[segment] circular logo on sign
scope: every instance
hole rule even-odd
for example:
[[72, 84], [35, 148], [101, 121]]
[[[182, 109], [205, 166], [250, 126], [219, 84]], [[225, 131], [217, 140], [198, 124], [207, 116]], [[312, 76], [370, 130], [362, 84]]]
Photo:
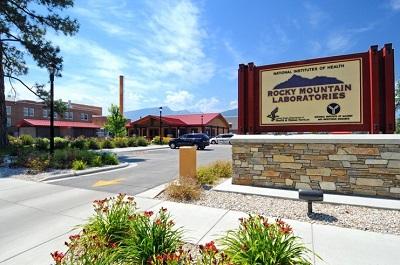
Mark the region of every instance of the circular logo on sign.
[[332, 115], [335, 115], [339, 113], [341, 109], [339, 104], [335, 103], [332, 103], [328, 105], [327, 108], [327, 112]]

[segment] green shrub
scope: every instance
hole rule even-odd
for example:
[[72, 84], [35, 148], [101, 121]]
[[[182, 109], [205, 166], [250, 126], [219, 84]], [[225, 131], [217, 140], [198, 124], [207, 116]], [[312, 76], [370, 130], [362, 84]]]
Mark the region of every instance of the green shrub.
[[269, 223], [267, 218], [259, 215], [254, 216], [250, 215], [248, 219], [242, 219], [239, 229], [229, 231], [226, 236], [222, 238], [221, 243], [224, 248], [224, 253], [228, 255], [232, 260], [233, 264], [263, 264], [267, 265], [286, 264], [301, 264], [305, 265], [312, 264], [309, 256], [312, 252], [304, 246], [299, 237], [293, 235], [292, 228], [281, 220], [277, 220], [276, 223]]
[[99, 155], [98, 155], [94, 157], [90, 164], [91, 166], [96, 167], [101, 167], [103, 164], [102, 157]]
[[77, 138], [72, 141], [71, 142], [70, 144], [71, 148], [86, 149], [88, 148], [87, 142], [85, 138], [80, 136], [80, 137]]
[[72, 169], [75, 170], [82, 170], [87, 168], [87, 163], [81, 160], [74, 160], [72, 163]]
[[114, 145], [118, 148], [123, 148], [128, 146], [128, 139], [125, 137], [115, 137], [113, 140]]
[[34, 144], [35, 142], [34, 138], [30, 135], [22, 135], [19, 137], [22, 143], [22, 145], [26, 145], [30, 146]]
[[131, 147], [136, 147], [138, 146], [137, 139], [136, 137], [129, 137], [128, 140], [128, 146]]
[[123, 260], [128, 262], [131, 264], [146, 264], [154, 257], [162, 254], [175, 252], [182, 244], [182, 231], [179, 229], [174, 229], [174, 223], [171, 219], [165, 208], [161, 208], [156, 216], [152, 218], [153, 212], [149, 211], [135, 215], [133, 219], [130, 223], [130, 231], [129, 236], [124, 237], [122, 244], [122, 254]]
[[69, 145], [69, 140], [61, 137], [55, 137], [54, 139], [54, 143], [55, 149], [63, 149], [68, 147]]
[[147, 140], [143, 137], [138, 137], [137, 140], [137, 145], [140, 146], [147, 146], [149, 144]]
[[220, 178], [228, 178], [232, 176], [232, 166], [230, 161], [217, 161], [207, 166], [203, 166], [198, 168], [197, 171], [197, 179], [200, 184], [213, 184]]
[[101, 148], [104, 149], [111, 149], [115, 148], [115, 147], [114, 143], [110, 140], [109, 139], [105, 139], [101, 144]]
[[95, 158], [98, 154], [92, 151], [86, 150], [82, 150], [75, 148], [65, 148], [67, 149], [63, 149], [55, 150], [52, 160], [52, 166], [55, 168], [72, 168], [72, 164], [74, 160], [80, 160], [91, 166]]
[[49, 139], [45, 138], [36, 138], [35, 141], [35, 147], [40, 150], [45, 150], [49, 149], [50, 141]]
[[233, 172], [232, 169], [232, 165], [231, 161], [224, 161], [221, 160], [217, 161], [210, 165], [214, 168], [215, 175], [216, 173], [217, 178], [229, 178], [231, 177]]
[[112, 153], [104, 152], [106, 153], [102, 153], [102, 163], [105, 165], [118, 165], [119, 163], [119, 161], [116, 155]]
[[162, 141], [162, 143], [160, 138], [159, 136], [155, 136], [152, 140], [151, 143], [157, 145], [166, 145], [170, 143], [168, 142], [172, 139], [168, 137], [163, 137]]
[[167, 197], [181, 201], [187, 201], [198, 200], [200, 197], [201, 193], [201, 189], [197, 182], [193, 179], [188, 177], [182, 177], [179, 181], [173, 182], [170, 183], [166, 188], [166, 193]]
[[208, 166], [202, 166], [197, 169], [197, 180], [200, 184], [204, 185], [205, 184], [214, 184], [218, 179], [215, 173], [213, 168]]
[[45, 171], [48, 167], [49, 169], [50, 162], [49, 157], [48, 159], [47, 155], [40, 155], [36, 157], [30, 157], [27, 161], [25, 165], [28, 168], [34, 171], [35, 172], [40, 172]]
[[89, 149], [96, 150], [100, 149], [100, 141], [99, 143], [98, 139], [94, 138], [91, 138], [87, 139], [87, 146]]

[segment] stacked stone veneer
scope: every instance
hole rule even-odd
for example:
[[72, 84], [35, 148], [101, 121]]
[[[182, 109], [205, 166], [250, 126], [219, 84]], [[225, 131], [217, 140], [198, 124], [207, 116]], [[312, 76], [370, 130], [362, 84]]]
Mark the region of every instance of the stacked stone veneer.
[[[245, 141], [252, 138], [248, 136], [236, 136], [232, 142], [233, 163], [234, 173], [233, 184], [273, 187], [281, 187], [295, 189], [320, 189], [331, 192], [348, 194], [369, 195], [387, 197], [400, 198], [400, 145], [391, 141], [383, 141], [376, 143], [366, 140], [359, 143], [351, 143], [351, 139], [340, 143], [341, 136], [334, 135], [337, 139], [329, 139], [325, 135], [323, 143], [315, 143], [319, 140], [312, 140], [311, 135], [302, 141], [301, 139], [284, 144], [285, 138], [280, 136], [281, 141], [271, 141], [271, 135], [262, 140], [261, 136], [255, 140]], [[289, 141], [296, 136], [292, 136]]]

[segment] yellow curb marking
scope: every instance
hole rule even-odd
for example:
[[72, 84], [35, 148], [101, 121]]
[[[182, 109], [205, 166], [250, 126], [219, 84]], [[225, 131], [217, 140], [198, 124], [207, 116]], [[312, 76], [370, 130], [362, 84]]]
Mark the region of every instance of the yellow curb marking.
[[120, 184], [121, 181], [125, 179], [123, 178], [117, 178], [119, 179], [107, 180], [100, 180], [95, 183], [92, 187], [97, 187], [108, 186], [113, 185]]

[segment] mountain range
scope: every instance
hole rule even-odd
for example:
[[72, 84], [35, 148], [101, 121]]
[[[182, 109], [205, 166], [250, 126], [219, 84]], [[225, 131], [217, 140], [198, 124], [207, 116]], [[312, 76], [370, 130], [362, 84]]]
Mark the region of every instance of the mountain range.
[[[125, 117], [132, 120], [136, 120], [146, 116], [149, 115], [156, 115], [158, 116], [160, 114], [159, 107], [154, 107], [150, 108], [146, 108], [130, 111], [128, 111], [124, 112]], [[183, 110], [175, 111], [171, 109], [167, 106], [163, 106], [162, 109], [162, 115], [173, 115], [184, 114], [188, 114], [193, 113], [187, 110]]]
[[[125, 117], [132, 120], [133, 121], [139, 119], [148, 115], [157, 115], [157, 117], [160, 113], [159, 111], [159, 107], [153, 107], [151, 108], [146, 108], [130, 111], [128, 111], [124, 112]], [[175, 111], [171, 109], [167, 106], [163, 106], [162, 109], [162, 115], [174, 115], [185, 114], [189, 114], [194, 113], [187, 110], [181, 110]], [[220, 113], [224, 116], [227, 117], [237, 116], [238, 114], [238, 110], [236, 107], [235, 109], [231, 109]]]
[[319, 76], [317, 76], [313, 78], [312, 79], [303, 77], [295, 74], [286, 81], [279, 84], [274, 87], [274, 89], [284, 89], [289, 88], [300, 87], [315, 86], [320, 85], [335, 84], [342, 83], [344, 82], [333, 77]]

